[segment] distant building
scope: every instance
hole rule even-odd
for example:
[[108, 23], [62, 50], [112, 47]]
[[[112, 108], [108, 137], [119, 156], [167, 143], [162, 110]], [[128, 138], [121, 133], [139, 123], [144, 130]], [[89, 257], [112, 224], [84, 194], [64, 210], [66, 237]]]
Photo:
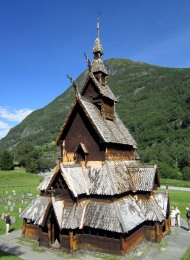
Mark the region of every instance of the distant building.
[[117, 254], [123, 254], [131, 249], [145, 238], [151, 241], [159, 241], [170, 231], [169, 214], [169, 202], [168, 193], [158, 193], [157, 189], [160, 185], [158, 175], [157, 166], [141, 165], [137, 150], [137, 145], [134, 139], [115, 111], [115, 106], [117, 99], [108, 86], [106, 78], [109, 74], [102, 60], [103, 50], [99, 35], [99, 19], [97, 25], [97, 35], [93, 49], [94, 58], [92, 62], [87, 59], [89, 69], [82, 89], [79, 94], [76, 83], [71, 80], [75, 89], [75, 100], [55, 143], [60, 147], [61, 157], [51, 174], [45, 178], [39, 186], [40, 196], [25, 210], [21, 214], [23, 221], [23, 236], [34, 239], [39, 239], [39, 246], [58, 247], [67, 252], [72, 252], [80, 248], [86, 248], [99, 251]]

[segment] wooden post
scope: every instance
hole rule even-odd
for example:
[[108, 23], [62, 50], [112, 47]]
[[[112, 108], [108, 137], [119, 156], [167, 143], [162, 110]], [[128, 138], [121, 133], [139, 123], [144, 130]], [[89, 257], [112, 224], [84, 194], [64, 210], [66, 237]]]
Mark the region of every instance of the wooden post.
[[165, 229], [167, 234], [169, 234], [170, 230], [170, 220], [168, 219], [163, 220], [165, 221]]
[[123, 256], [124, 254], [125, 251], [124, 250], [124, 239], [121, 235], [120, 238], [120, 251]]
[[26, 221], [27, 220], [23, 219], [22, 232], [22, 236], [25, 236], [26, 222]]
[[53, 244], [55, 241], [55, 225], [53, 222], [51, 225], [51, 243]]
[[73, 232], [71, 229], [69, 232], [70, 246], [70, 251], [72, 254], [73, 250]]
[[47, 227], [48, 225], [48, 242], [50, 248], [51, 246], [51, 223], [48, 223]]
[[38, 232], [39, 238], [39, 247], [41, 247], [41, 243], [42, 237], [41, 235], [42, 231], [41, 226], [39, 226], [39, 232], [38, 230], [39, 234]]
[[155, 233], [156, 241], [159, 241], [159, 231], [160, 231], [159, 227], [159, 223], [157, 221], [155, 224]]

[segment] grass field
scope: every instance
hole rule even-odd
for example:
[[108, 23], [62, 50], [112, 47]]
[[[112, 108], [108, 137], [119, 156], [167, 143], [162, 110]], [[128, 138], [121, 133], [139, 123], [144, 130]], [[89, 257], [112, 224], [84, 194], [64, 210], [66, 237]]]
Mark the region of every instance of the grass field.
[[[30, 174], [25, 172], [25, 170], [20, 170], [18, 171], [0, 171], [0, 216], [4, 213], [4, 214], [9, 213], [16, 219], [16, 222], [11, 225], [10, 229], [17, 230], [22, 228], [22, 220], [19, 216], [19, 210], [24, 210], [31, 202], [39, 193], [37, 187], [42, 180], [42, 177], [34, 174]], [[5, 220], [0, 217], [0, 230], [0, 235], [5, 233]]]
[[186, 252], [185, 255], [179, 260], [189, 260], [190, 258], [190, 247], [189, 247]]
[[165, 185], [177, 187], [185, 187], [190, 188], [190, 182], [188, 181], [184, 181], [172, 179], [168, 179], [160, 178], [160, 181], [161, 185]]
[[178, 191], [170, 190], [169, 193], [170, 203], [170, 207], [178, 207], [179, 211], [180, 209], [181, 217], [185, 219], [186, 219], [186, 209], [184, 209], [188, 206], [190, 209], [190, 192], [184, 191]]
[[[178, 191], [170, 190], [169, 188], [170, 206], [171, 207], [178, 207], [180, 211], [181, 215], [182, 218], [186, 219], [186, 212], [185, 208], [188, 207], [190, 208], [190, 192], [184, 191]], [[175, 180], [171, 179], [162, 179], [161, 177], [160, 181], [162, 186], [168, 185], [168, 187], [185, 187], [190, 188], [190, 182], [186, 181]], [[163, 189], [162, 191], [164, 191]]]
[[0, 250], [0, 259], [3, 260], [17, 260], [22, 259], [17, 256], [15, 256], [11, 254]]

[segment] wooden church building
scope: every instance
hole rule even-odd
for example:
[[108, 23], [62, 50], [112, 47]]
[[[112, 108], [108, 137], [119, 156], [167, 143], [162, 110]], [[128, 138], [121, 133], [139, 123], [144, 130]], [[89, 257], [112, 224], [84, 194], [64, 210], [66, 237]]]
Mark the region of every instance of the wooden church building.
[[23, 221], [23, 236], [40, 241], [38, 246], [57, 247], [66, 252], [72, 252], [81, 248], [116, 254], [123, 254], [131, 249], [145, 238], [150, 241], [159, 241], [170, 231], [169, 212], [169, 203], [168, 192], [158, 193], [157, 188], [160, 186], [157, 165], [141, 165], [137, 150], [137, 144], [129, 131], [119, 117], [115, 110], [117, 99], [109, 87], [106, 80], [108, 72], [102, 59], [103, 51], [99, 36], [99, 19], [97, 25], [97, 35], [93, 49], [94, 58], [91, 63], [87, 57], [88, 67], [85, 81], [80, 92], [78, 92], [76, 83], [73, 82], [76, 92], [75, 100], [55, 142], [60, 148], [61, 158], [50, 175], [44, 179], [39, 186], [40, 194], [21, 214]]

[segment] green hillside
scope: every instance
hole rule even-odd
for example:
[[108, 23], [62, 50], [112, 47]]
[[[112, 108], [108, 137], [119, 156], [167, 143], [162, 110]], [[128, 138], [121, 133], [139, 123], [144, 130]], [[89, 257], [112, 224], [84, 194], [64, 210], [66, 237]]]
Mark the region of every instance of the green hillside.
[[[137, 142], [142, 162], [147, 163], [158, 163], [162, 177], [168, 177], [189, 178], [190, 172], [190, 69], [184, 69], [161, 67], [133, 61], [125, 59], [111, 59], [104, 62], [110, 71], [110, 75], [107, 79], [109, 85], [115, 95], [120, 97], [116, 109], [121, 118], [129, 129]], [[71, 87], [49, 104], [43, 108], [35, 111], [31, 114], [17, 126], [11, 129], [7, 136], [0, 141], [0, 151], [8, 148], [15, 149], [18, 144], [28, 140], [40, 149], [46, 157], [54, 157], [58, 156], [54, 143], [57, 136], [67, 114], [74, 99], [74, 92]], [[82, 73], [76, 81], [81, 88], [85, 73]]]

